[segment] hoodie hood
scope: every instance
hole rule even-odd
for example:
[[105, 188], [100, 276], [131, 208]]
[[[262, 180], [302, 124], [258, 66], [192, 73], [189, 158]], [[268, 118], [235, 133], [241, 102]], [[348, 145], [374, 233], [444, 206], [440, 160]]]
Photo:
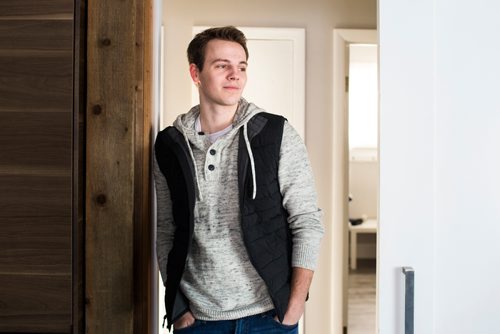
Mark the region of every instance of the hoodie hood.
[[[183, 134], [185, 140], [192, 160], [195, 167], [194, 170], [195, 175], [196, 193], [199, 200], [203, 199], [201, 192], [200, 192], [198, 171], [191, 145], [193, 145], [202, 150], [206, 150], [207, 146], [207, 142], [204, 137], [199, 135], [195, 127], [195, 123], [200, 114], [200, 106], [198, 105], [191, 109], [188, 113], [178, 116], [173, 125], [178, 130]], [[253, 191], [252, 198], [255, 199], [257, 190], [256, 186], [255, 165], [253, 155], [247, 133], [247, 124], [252, 117], [261, 112], [265, 111], [254, 104], [248, 102], [243, 98], [241, 98], [233, 120], [232, 129], [222, 137], [229, 136], [234, 136], [243, 126], [243, 133], [247, 150], [249, 154], [249, 158], [251, 166], [252, 179], [253, 183]]]

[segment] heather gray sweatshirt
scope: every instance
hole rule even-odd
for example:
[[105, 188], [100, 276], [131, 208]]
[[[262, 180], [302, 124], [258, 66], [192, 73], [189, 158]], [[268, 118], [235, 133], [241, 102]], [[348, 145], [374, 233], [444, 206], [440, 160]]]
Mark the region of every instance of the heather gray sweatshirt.
[[[256, 314], [273, 309], [273, 305], [265, 284], [250, 262], [243, 240], [240, 222], [237, 165], [237, 157], [239, 142], [237, 133], [255, 115], [263, 110], [242, 99], [236, 113], [232, 129], [212, 144], [206, 136], [198, 134], [195, 128], [195, 121], [199, 114], [199, 105], [178, 117], [173, 126], [182, 132], [189, 146], [196, 171], [196, 200], [194, 212], [195, 223], [193, 239], [180, 287], [190, 302], [190, 309], [195, 318], [202, 320], [223, 320], [234, 319]], [[292, 266], [315, 270], [323, 228], [320, 221], [321, 213], [317, 206], [316, 195], [312, 173], [304, 144], [294, 129], [285, 121], [278, 173], [280, 188], [283, 198], [283, 205], [289, 214], [288, 222], [293, 236]], [[163, 282], [166, 283], [166, 266], [168, 254], [172, 246], [175, 227], [173, 223], [170, 193], [165, 177], [161, 172], [155, 158], [154, 171], [157, 199], [157, 254]], [[255, 169], [251, 172], [255, 179]]]

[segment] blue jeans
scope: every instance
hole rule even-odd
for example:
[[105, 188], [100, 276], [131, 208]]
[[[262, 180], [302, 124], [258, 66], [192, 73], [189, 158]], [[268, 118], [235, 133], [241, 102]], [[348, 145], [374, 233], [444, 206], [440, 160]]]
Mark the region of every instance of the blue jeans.
[[275, 312], [273, 311], [269, 311], [264, 313], [234, 320], [211, 321], [197, 320], [190, 326], [173, 331], [174, 334], [252, 334], [256, 333], [269, 334], [298, 334], [298, 325], [284, 325], [274, 320]]

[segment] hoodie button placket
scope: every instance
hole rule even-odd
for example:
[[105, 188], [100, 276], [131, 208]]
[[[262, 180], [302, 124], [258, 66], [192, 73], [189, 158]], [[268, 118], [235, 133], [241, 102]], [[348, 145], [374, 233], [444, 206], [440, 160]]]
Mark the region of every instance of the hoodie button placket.
[[206, 156], [206, 162], [207, 166], [206, 167], [208, 171], [207, 177], [209, 180], [216, 181], [216, 180], [218, 176], [216, 172], [217, 152], [217, 150], [213, 148], [210, 148], [207, 153]]

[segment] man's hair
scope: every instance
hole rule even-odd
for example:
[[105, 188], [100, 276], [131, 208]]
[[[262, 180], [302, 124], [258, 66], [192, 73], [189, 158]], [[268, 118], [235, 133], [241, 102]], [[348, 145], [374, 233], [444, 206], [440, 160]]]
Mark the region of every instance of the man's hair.
[[247, 61], [249, 56], [246, 44], [246, 37], [242, 32], [233, 26], [227, 26], [223, 27], [210, 28], [198, 33], [190, 43], [187, 50], [188, 62], [196, 65], [201, 73], [205, 59], [205, 49], [208, 42], [215, 39], [235, 42], [241, 45], [245, 51]]

